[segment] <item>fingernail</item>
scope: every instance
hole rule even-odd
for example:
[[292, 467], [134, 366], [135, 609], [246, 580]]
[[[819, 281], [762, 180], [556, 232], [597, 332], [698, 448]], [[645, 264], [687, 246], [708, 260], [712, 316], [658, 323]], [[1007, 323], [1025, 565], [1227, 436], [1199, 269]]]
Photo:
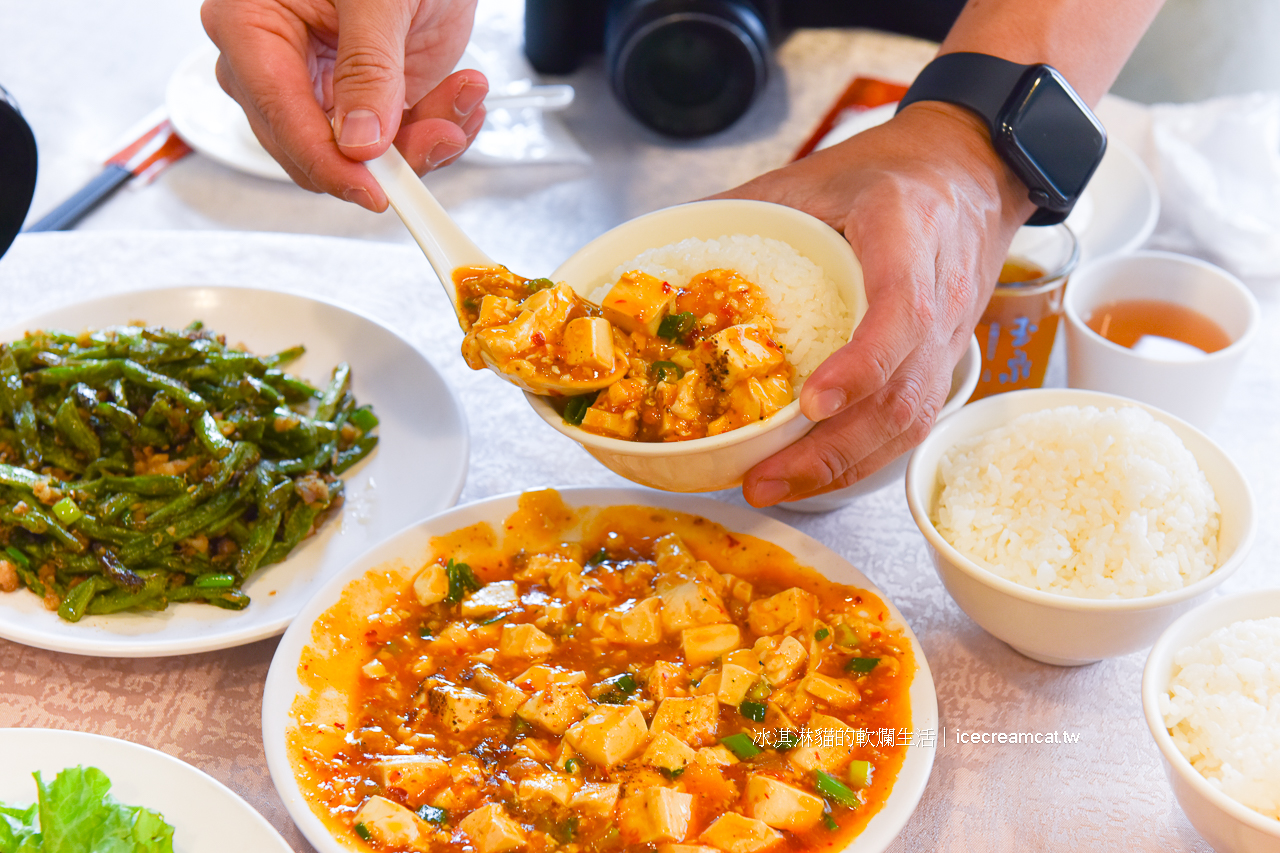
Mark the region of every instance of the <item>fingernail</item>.
[[427, 164], [429, 168], [434, 168], [440, 165], [445, 161], [463, 151], [462, 146], [452, 142], [443, 141], [438, 143], [430, 152], [427, 157]]
[[844, 408], [846, 400], [846, 394], [841, 389], [829, 389], [816, 394], [811, 409], [816, 420], [824, 420], [834, 415]]
[[485, 111], [478, 109], [464, 120], [460, 127], [465, 135], [469, 138], [475, 135], [483, 124], [486, 117]]
[[455, 98], [454, 106], [460, 116], [469, 115], [482, 101], [487, 93], [487, 88], [473, 83], [466, 83], [459, 91]]
[[381, 137], [380, 121], [377, 114], [367, 109], [356, 109], [346, 114], [343, 119], [338, 142], [340, 146], [350, 148], [366, 147], [378, 144]]
[[752, 491], [753, 502], [758, 506], [768, 506], [773, 505], [787, 498], [791, 493], [790, 484], [784, 480], [769, 479], [760, 481]]
[[372, 197], [367, 191], [359, 187], [349, 187], [343, 191], [342, 195], [345, 200], [356, 204], [367, 209], [373, 209]]

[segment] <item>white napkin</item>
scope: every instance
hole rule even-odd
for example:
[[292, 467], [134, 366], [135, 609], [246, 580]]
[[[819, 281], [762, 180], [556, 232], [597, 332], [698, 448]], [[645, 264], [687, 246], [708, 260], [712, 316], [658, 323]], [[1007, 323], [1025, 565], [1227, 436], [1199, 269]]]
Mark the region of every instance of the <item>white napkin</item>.
[[1280, 279], [1280, 93], [1257, 93], [1184, 104], [1158, 104], [1151, 107], [1152, 170], [1160, 188], [1161, 216], [1150, 246], [1205, 257], [1247, 280]]

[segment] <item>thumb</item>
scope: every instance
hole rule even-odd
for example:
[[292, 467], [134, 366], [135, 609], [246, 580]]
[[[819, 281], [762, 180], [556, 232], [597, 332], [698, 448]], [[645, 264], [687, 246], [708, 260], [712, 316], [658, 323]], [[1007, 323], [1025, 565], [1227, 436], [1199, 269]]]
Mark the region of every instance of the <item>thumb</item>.
[[338, 18], [338, 52], [333, 74], [334, 134], [339, 148], [346, 156], [362, 161], [383, 154], [398, 131], [405, 102], [404, 58], [405, 42], [412, 15], [409, 3], [399, 0], [338, 0], [336, 7]]

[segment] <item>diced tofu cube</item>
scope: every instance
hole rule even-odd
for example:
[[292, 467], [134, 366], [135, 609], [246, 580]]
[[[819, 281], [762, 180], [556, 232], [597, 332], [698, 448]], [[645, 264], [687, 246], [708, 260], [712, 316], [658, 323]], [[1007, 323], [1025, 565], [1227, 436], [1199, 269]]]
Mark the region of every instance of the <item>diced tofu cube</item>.
[[628, 332], [643, 331], [651, 336], [656, 335], [662, 320], [668, 313], [677, 295], [676, 289], [666, 282], [653, 276], [637, 270], [623, 274], [602, 300], [601, 307], [605, 318]]
[[735, 664], [726, 662], [722, 665], [720, 681], [716, 696], [719, 702], [734, 707], [739, 706], [746, 697], [747, 693], [758, 679], [758, 675], [749, 669]]
[[748, 604], [751, 601], [753, 593], [753, 585], [749, 582], [740, 578], [734, 577], [729, 580], [729, 594], [731, 598]]
[[620, 792], [620, 785], [616, 783], [586, 783], [571, 796], [570, 805], [573, 809], [594, 814], [600, 816], [610, 816], [613, 812]]
[[803, 665], [808, 653], [803, 644], [791, 636], [786, 636], [777, 648], [765, 655], [763, 659], [763, 671], [770, 684], [777, 686], [784, 684], [796, 676]]
[[636, 706], [597, 706], [585, 719], [571, 727], [566, 734], [566, 741], [586, 759], [601, 767], [610, 767], [627, 760], [637, 753], [647, 738], [648, 732], [643, 713]]
[[370, 766], [371, 776], [384, 789], [395, 787], [401, 789], [413, 799], [419, 799], [450, 777], [448, 762], [438, 756], [424, 754], [422, 755], [398, 755], [381, 757]]
[[785, 753], [789, 763], [803, 771], [821, 770], [838, 776], [849, 763], [856, 745], [856, 731], [840, 719], [827, 715], [814, 713], [807, 722], [808, 744], [793, 749]]
[[772, 330], [764, 323], [745, 323], [727, 327], [707, 340], [713, 350], [708, 359], [716, 366], [720, 387], [727, 389], [751, 377], [762, 377], [785, 363], [785, 354], [772, 338]]
[[702, 747], [696, 751], [696, 760], [700, 763], [715, 766], [727, 766], [738, 763], [739, 759], [725, 746], [718, 744], [714, 746]]
[[460, 605], [460, 611], [463, 616], [471, 618], [490, 615], [510, 610], [519, 606], [519, 597], [515, 581], [507, 580], [486, 584], [478, 591], [463, 599]]
[[821, 819], [824, 809], [824, 801], [820, 797], [768, 776], [753, 774], [749, 779], [746, 790], [746, 814], [776, 829], [796, 831], [809, 828]]
[[638, 432], [638, 412], [633, 409], [620, 413], [607, 411], [593, 406], [585, 411], [581, 425], [584, 429], [608, 436], [614, 436], [626, 439], [632, 438]]
[[385, 677], [389, 674], [384, 663], [375, 657], [360, 668], [364, 676], [371, 679], [380, 679]]
[[430, 605], [443, 601], [447, 596], [449, 587], [447, 574], [444, 567], [437, 564], [426, 565], [418, 574], [413, 581], [413, 588], [415, 596], [421, 605]]
[[647, 787], [624, 798], [620, 805], [619, 828], [624, 838], [633, 843], [645, 844], [658, 842], [681, 841], [687, 836], [692, 817], [693, 795], [664, 787]]
[[533, 660], [545, 657], [556, 649], [555, 641], [532, 624], [523, 623], [521, 624], [507, 624], [503, 626], [498, 651], [500, 656]]
[[504, 325], [485, 328], [475, 334], [480, 346], [487, 351], [500, 363], [520, 355], [543, 349], [550, 342], [559, 338], [576, 303], [576, 296], [566, 283], [560, 283], [554, 287], [538, 291], [520, 303], [520, 312], [514, 319]]
[[650, 670], [645, 684], [645, 688], [649, 696], [656, 701], [660, 702], [669, 696], [673, 690], [684, 683], [685, 675], [682, 668], [675, 663], [660, 661], [654, 664]]
[[568, 364], [574, 366], [586, 366], [604, 374], [612, 373], [615, 366], [615, 355], [613, 341], [613, 328], [609, 321], [602, 317], [580, 317], [569, 321], [565, 327], [562, 342], [565, 348], [565, 359]]
[[486, 294], [481, 298], [476, 325], [482, 327], [505, 324], [514, 319], [520, 313], [520, 303], [514, 299], [493, 294]]
[[659, 642], [663, 635], [661, 618], [662, 602], [659, 597], [648, 597], [637, 602], [620, 615], [619, 623], [624, 643], [630, 645], [651, 645]]
[[571, 671], [543, 664], [538, 664], [528, 668], [514, 678], [512, 682], [522, 688], [527, 687], [535, 691], [543, 690], [550, 684], [580, 685], [586, 680], [585, 672], [578, 670]]
[[771, 375], [764, 377], [750, 377], [730, 387], [725, 414], [708, 424], [708, 433], [713, 436], [750, 423], [767, 419], [791, 402], [792, 389], [789, 379], [784, 376]]
[[694, 666], [710, 662], [739, 646], [741, 641], [741, 634], [738, 626], [731, 624], [717, 624], [683, 629], [682, 634], [682, 643], [684, 655], [687, 663]]
[[[667, 408], [669, 413], [685, 421], [698, 421], [702, 415], [702, 410], [700, 404], [700, 389], [705, 385], [702, 370], [694, 369], [689, 371], [677, 381], [675, 397]], [[663, 422], [664, 428], [668, 423], [664, 416]]]
[[768, 598], [750, 603], [748, 610], [748, 622], [752, 631], [759, 635], [775, 634], [808, 628], [816, 613], [816, 598], [809, 592], [793, 587]]
[[573, 685], [552, 683], [536, 693], [516, 711], [519, 717], [556, 735], [564, 735], [567, 730], [581, 719], [583, 713], [591, 704], [590, 700], [582, 690]]
[[658, 846], [657, 853], [719, 853], [718, 849], [713, 847], [701, 845], [666, 843]]
[[664, 731], [656, 736], [642, 755], [642, 761], [647, 764], [656, 768], [671, 771], [681, 770], [695, 759], [696, 754], [694, 750], [682, 742], [669, 732]]
[[729, 614], [719, 597], [710, 586], [704, 583], [690, 581], [673, 587], [661, 594], [663, 606], [662, 617], [664, 630], [672, 634], [687, 628], [713, 624], [731, 622]]
[[523, 691], [508, 683], [486, 666], [477, 666], [474, 670], [474, 681], [493, 703], [497, 714], [503, 717], [511, 717], [519, 706], [523, 704], [529, 698]]
[[431, 831], [421, 819], [409, 809], [381, 796], [373, 795], [362, 804], [354, 819], [355, 825], [363, 825], [372, 839], [387, 847], [425, 849]]
[[716, 740], [719, 718], [719, 705], [714, 695], [693, 697], [669, 697], [661, 702], [650, 726], [652, 734], [668, 731], [686, 744], [700, 746]]
[[547, 801], [554, 802], [562, 806], [567, 806], [581, 785], [581, 780], [573, 776], [554, 772], [545, 772], [521, 779], [517, 788], [517, 795], [522, 802], [535, 803]]
[[439, 718], [443, 725], [455, 733], [465, 731], [492, 717], [494, 712], [493, 704], [487, 696], [471, 689], [447, 683], [436, 683], [429, 687], [427, 695], [427, 707], [432, 714]]
[[527, 842], [524, 829], [506, 813], [502, 806], [496, 803], [489, 803], [471, 812], [458, 823], [458, 829], [464, 833], [476, 847], [478, 853], [502, 853], [524, 847]]
[[704, 676], [691, 690], [691, 694], [695, 696], [710, 695], [714, 696], [718, 695], [721, 679], [721, 673], [718, 671], [712, 671]]
[[836, 679], [816, 673], [811, 673], [805, 677], [800, 686], [812, 696], [829, 704], [844, 708], [856, 707], [861, 702], [861, 696], [853, 682], [846, 679]]
[[668, 533], [656, 539], [653, 544], [654, 556], [659, 571], [664, 574], [676, 574], [686, 572], [694, 565], [695, 557], [677, 533]]
[[720, 816], [703, 831], [698, 840], [702, 841], [728, 853], [757, 853], [783, 841], [783, 835], [762, 821], [731, 812]]
[[745, 668], [758, 675], [762, 672], [762, 665], [760, 659], [760, 655], [753, 649], [740, 649], [731, 652], [725, 656], [725, 663]]

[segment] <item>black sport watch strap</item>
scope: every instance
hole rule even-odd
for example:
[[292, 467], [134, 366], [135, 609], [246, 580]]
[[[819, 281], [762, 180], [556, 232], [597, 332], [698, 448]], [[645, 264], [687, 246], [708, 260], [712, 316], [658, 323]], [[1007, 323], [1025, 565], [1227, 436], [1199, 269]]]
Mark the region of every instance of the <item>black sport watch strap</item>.
[[1023, 65], [990, 55], [974, 53], [951, 53], [938, 56], [923, 69], [899, 103], [898, 111], [915, 101], [936, 100], [951, 103], [968, 108], [986, 120], [994, 138], [996, 130], [995, 124], [1009, 96], [1026, 72], [1035, 66]]

